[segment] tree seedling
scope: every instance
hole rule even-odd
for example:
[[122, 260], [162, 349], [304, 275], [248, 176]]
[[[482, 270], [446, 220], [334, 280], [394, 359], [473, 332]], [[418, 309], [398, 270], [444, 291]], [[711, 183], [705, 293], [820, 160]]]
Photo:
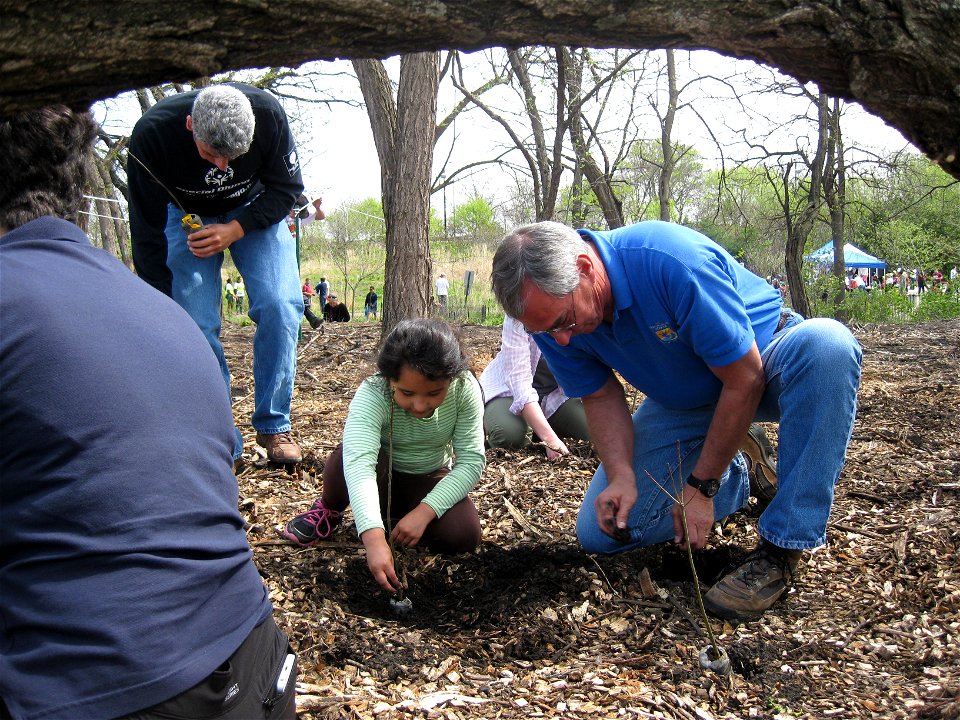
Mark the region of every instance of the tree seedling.
[[[694, 561], [692, 548], [690, 544], [682, 487], [675, 494], [666, 489], [649, 471], [645, 471], [650, 480], [663, 492], [671, 498], [679, 505], [684, 536], [687, 540], [686, 547], [688, 560], [692, 575], [696, 597], [701, 616], [705, 626], [710, 644], [701, 649], [699, 656], [699, 663], [702, 668], [712, 670], [722, 675], [729, 675], [731, 671], [730, 659], [725, 650], [718, 642], [715, 636], [703, 602], [699, 580]], [[671, 482], [676, 485], [672, 470], [670, 472]]]

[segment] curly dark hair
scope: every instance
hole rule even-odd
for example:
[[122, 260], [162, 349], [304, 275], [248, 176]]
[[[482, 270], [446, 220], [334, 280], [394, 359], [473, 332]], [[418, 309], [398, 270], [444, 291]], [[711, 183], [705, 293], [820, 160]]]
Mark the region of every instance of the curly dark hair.
[[409, 366], [430, 380], [441, 380], [452, 379], [461, 373], [470, 370], [470, 364], [459, 338], [451, 326], [441, 320], [422, 318], [401, 321], [387, 336], [379, 353], [377, 365], [382, 376], [393, 381], [398, 380], [403, 366]]
[[76, 222], [88, 176], [88, 156], [97, 132], [97, 125], [90, 111], [74, 111], [62, 104], [0, 117], [0, 155], [4, 160], [4, 172], [0, 174], [0, 227], [10, 230], [44, 215], [50, 215]]

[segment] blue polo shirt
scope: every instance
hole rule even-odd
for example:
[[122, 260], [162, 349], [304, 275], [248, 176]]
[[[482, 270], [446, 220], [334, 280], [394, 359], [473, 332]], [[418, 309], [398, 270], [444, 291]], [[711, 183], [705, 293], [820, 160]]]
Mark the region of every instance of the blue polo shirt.
[[601, 389], [613, 369], [649, 397], [672, 409], [689, 409], [717, 402], [722, 384], [707, 366], [725, 366], [744, 357], [755, 340], [761, 351], [772, 338], [782, 307], [781, 295], [763, 279], [746, 269], [718, 244], [691, 228], [659, 221], [649, 221], [609, 231], [580, 230], [581, 237], [593, 243], [608, 274], [613, 296], [613, 322], [601, 324], [594, 332], [572, 337], [568, 346], [561, 348], [549, 334], [535, 337], [560, 385], [569, 396], [582, 397]]
[[109, 254], [92, 247], [79, 227], [45, 216], [0, 236], [0, 669], [0, 695], [15, 719], [101, 719], [124, 715], [172, 698], [214, 671], [272, 611], [267, 592], [254, 565], [237, 505], [238, 487], [232, 472], [233, 422], [228, 398], [216, 358], [196, 325], [178, 305], [142, 281]]

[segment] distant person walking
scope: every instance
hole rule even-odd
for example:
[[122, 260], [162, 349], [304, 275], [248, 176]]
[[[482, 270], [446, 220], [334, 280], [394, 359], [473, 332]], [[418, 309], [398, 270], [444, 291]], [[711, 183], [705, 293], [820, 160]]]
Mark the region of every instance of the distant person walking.
[[233, 313], [235, 309], [236, 301], [235, 292], [235, 288], [232, 277], [228, 277], [225, 287], [225, 295], [228, 312]]
[[243, 279], [239, 277], [234, 286], [235, 304], [235, 308], [238, 313], [243, 313], [246, 309], [245, 301], [246, 297], [246, 291]]
[[372, 315], [375, 321], [378, 319], [378, 296], [373, 285], [371, 285], [365, 299], [364, 311], [366, 320]]
[[446, 308], [449, 288], [449, 282], [446, 278], [444, 273], [440, 273], [436, 281], [436, 292], [438, 301], [441, 308]]
[[329, 292], [329, 285], [325, 277], [321, 276], [319, 283], [314, 288], [320, 307], [322, 311], [326, 306]]

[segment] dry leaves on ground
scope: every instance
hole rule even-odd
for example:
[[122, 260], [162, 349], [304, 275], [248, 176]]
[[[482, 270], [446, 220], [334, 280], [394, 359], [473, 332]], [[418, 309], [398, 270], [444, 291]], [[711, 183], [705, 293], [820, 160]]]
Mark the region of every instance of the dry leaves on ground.
[[[671, 547], [655, 547], [612, 557], [588, 556], [579, 549], [573, 534], [577, 509], [597, 462], [586, 445], [557, 463], [547, 461], [539, 449], [488, 452], [488, 467], [474, 496], [484, 524], [484, 541], [476, 553], [448, 558], [407, 550], [402, 557], [414, 610], [403, 618], [391, 614], [387, 599], [369, 576], [360, 544], [348, 520], [330, 542], [306, 551], [279, 543], [273, 529], [318, 497], [323, 458], [339, 441], [348, 402], [358, 382], [371, 372], [379, 325], [354, 323], [303, 331], [296, 386], [293, 428], [305, 451], [305, 460], [291, 472], [270, 467], [255, 451], [248, 430], [248, 455], [257, 458], [240, 473], [241, 509], [249, 521], [255, 560], [270, 590], [279, 624], [289, 633], [299, 654], [298, 708], [301, 718], [676, 718], [960, 718], [960, 432], [960, 321], [913, 326], [873, 326], [856, 329], [865, 350], [859, 416], [830, 522], [828, 545], [815, 553], [795, 590], [760, 620], [736, 625], [712, 620], [734, 663], [729, 680], [700, 669], [696, 658], [705, 641], [686, 557]], [[700, 579], [709, 584], [756, 543], [755, 512], [733, 515], [697, 560]], [[234, 408], [239, 421], [247, 420], [252, 404], [250, 366], [252, 329], [229, 326], [224, 340], [235, 377]], [[497, 349], [499, 328], [463, 327], [479, 371]]]

